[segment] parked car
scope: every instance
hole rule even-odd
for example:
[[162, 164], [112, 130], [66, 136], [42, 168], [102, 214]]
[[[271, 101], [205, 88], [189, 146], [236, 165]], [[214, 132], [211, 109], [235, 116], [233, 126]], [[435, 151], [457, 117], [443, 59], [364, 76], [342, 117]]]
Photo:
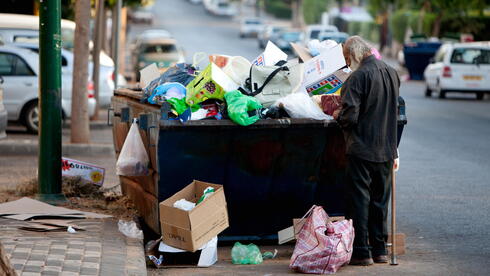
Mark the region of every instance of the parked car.
[[490, 93], [490, 42], [474, 42], [469, 43], [443, 44], [439, 49], [429, 65], [425, 68], [424, 75], [427, 86], [425, 96], [430, 97], [433, 91], [438, 93], [439, 98], [445, 98], [447, 92], [452, 92], [475, 93], [478, 100], [483, 99], [485, 93]]
[[274, 40], [275, 38], [280, 32], [285, 30], [287, 28], [284, 26], [276, 26], [270, 25], [265, 27], [264, 27], [261, 32], [260, 31], [257, 38], [258, 40], [259, 48], [263, 49], [264, 48], [266, 47], [268, 41], [270, 40]]
[[306, 27], [303, 38], [303, 44], [305, 45], [311, 40], [315, 39], [319, 39], [320, 34], [328, 32], [338, 32], [338, 28], [336, 26], [330, 25], [310, 25]]
[[318, 39], [321, 41], [328, 40], [333, 40], [337, 42], [338, 43], [344, 43], [347, 39], [349, 36], [347, 33], [343, 32], [336, 32], [326, 31], [328, 32], [323, 32], [319, 35]]
[[[8, 121], [19, 121], [26, 126], [28, 131], [36, 133], [38, 130], [39, 118], [38, 101], [39, 79], [39, 55], [33, 51], [16, 47], [6, 46], [0, 46], [0, 74], [4, 81], [3, 85], [4, 93], [4, 104], [8, 114]], [[71, 117], [72, 81], [72, 72], [62, 70], [62, 78], [61, 105], [63, 118]], [[88, 109], [90, 117], [94, 114], [96, 101], [94, 100], [93, 87], [89, 89], [88, 100]]]
[[131, 10], [130, 9], [127, 16], [129, 21], [136, 24], [145, 24], [152, 25], [154, 21], [154, 16], [150, 9], [149, 9], [145, 7], [133, 10], [132, 9]]
[[164, 30], [149, 30], [142, 33], [136, 40], [136, 41], [132, 46], [134, 70], [138, 80], [139, 76], [139, 71], [143, 68], [152, 63], [156, 63], [157, 67], [163, 72], [168, 68], [178, 63], [184, 62], [185, 60], [183, 49], [180, 47], [175, 39], [171, 37], [170, 33]]
[[[99, 74], [99, 106], [104, 107], [109, 107], [110, 105], [111, 97], [113, 96], [114, 86], [114, 67], [101, 64]], [[62, 49], [61, 55], [62, 61], [62, 73], [64, 77], [69, 74], [73, 74], [74, 54], [68, 50]], [[12, 45], [18, 47], [28, 49], [37, 53], [40, 51], [38, 45], [21, 43], [17, 43]], [[90, 60], [88, 69], [89, 79], [89, 86], [93, 91], [93, 80], [92, 82], [93, 64]], [[119, 76], [119, 84], [123, 85], [126, 84], [126, 80], [121, 76]]]
[[231, 17], [236, 15], [237, 11], [237, 9], [235, 5], [231, 3], [227, 0], [204, 0], [204, 5], [207, 11], [212, 14], [220, 16], [227, 16]]
[[0, 139], [6, 138], [6, 130], [8, 118], [7, 111], [5, 108], [3, 101], [3, 77], [0, 76]]
[[240, 28], [240, 36], [241, 38], [248, 37], [257, 37], [264, 27], [264, 25], [263, 21], [259, 18], [245, 18], [241, 21]]
[[290, 43], [297, 43], [302, 40], [301, 39], [302, 33], [299, 31], [290, 30], [286, 30], [279, 33], [278, 35], [271, 39], [271, 41], [275, 44], [282, 50], [286, 52], [291, 52], [292, 48]]
[[[0, 36], [5, 44], [16, 43], [28, 43], [39, 44], [39, 17], [31, 15], [14, 14], [0, 13]], [[70, 51], [73, 51], [74, 43], [74, 37], [76, 24], [72, 21], [63, 19], [61, 21], [61, 25], [62, 47]], [[103, 51], [100, 52], [100, 64], [107, 66], [114, 66], [113, 60]], [[91, 49], [93, 48], [93, 44], [91, 41], [90, 44]]]

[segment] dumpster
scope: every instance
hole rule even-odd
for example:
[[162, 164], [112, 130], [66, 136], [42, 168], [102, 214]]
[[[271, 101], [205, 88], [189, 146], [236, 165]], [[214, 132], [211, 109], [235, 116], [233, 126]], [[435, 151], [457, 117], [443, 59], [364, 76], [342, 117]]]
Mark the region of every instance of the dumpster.
[[[112, 99], [113, 115], [109, 116], [113, 124], [114, 144], [117, 157], [121, 149], [133, 118], [139, 118], [139, 129], [150, 159], [150, 175], [134, 177], [119, 176], [123, 193], [132, 199], [144, 221], [155, 233], [160, 233], [158, 204], [191, 183], [194, 179], [223, 185], [227, 202], [230, 227], [219, 236], [221, 240], [277, 239], [277, 231], [290, 226], [293, 218], [301, 217], [313, 204], [322, 205], [330, 216], [344, 215], [344, 173], [346, 165], [345, 146], [343, 134], [336, 121], [322, 121], [306, 119], [274, 119], [260, 120], [256, 123], [247, 127], [240, 126], [229, 120], [211, 120], [189, 121], [183, 124], [179, 121], [161, 120], [162, 114], [160, 106], [140, 103], [142, 92], [125, 89], [116, 90]], [[400, 105], [399, 132], [400, 136], [406, 121], [404, 104]]]
[[404, 51], [405, 65], [409, 72], [410, 78], [413, 80], [423, 80], [424, 76], [423, 75], [425, 69], [430, 62], [430, 60], [435, 54], [441, 45], [441, 42], [411, 42], [404, 45]]
[[320, 121], [305, 119], [274, 119], [262, 120], [248, 127], [239, 126], [229, 120], [219, 120], [189, 121], [185, 124], [178, 121], [161, 120], [160, 106], [140, 103], [141, 92], [123, 89], [116, 91], [112, 101], [113, 111], [112, 119], [116, 157], [121, 149], [132, 118], [139, 118], [139, 128], [150, 158], [150, 175], [137, 177], [120, 176], [123, 193], [132, 199], [144, 220], [153, 231], [160, 233], [159, 222], [158, 203], [164, 200], [191, 183], [194, 179], [223, 185], [227, 201], [230, 226], [222, 235], [231, 239], [275, 239], [278, 230], [290, 226], [292, 218], [300, 217], [314, 204], [323, 206], [330, 215], [342, 215], [344, 210], [343, 185], [344, 170], [346, 165], [344, 140], [342, 132], [334, 121]]

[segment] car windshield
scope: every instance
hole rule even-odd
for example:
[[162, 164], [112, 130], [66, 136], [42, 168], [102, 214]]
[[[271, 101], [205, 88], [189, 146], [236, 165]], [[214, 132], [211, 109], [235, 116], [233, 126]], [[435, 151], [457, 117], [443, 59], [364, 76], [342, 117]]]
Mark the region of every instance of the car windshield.
[[456, 48], [453, 52], [451, 58], [451, 63], [460, 64], [490, 64], [490, 50], [474, 48]]
[[310, 39], [318, 39], [318, 38], [320, 34], [320, 30], [312, 30], [310, 34]]
[[142, 46], [142, 53], [147, 54], [163, 53], [162, 54], [177, 52], [177, 48], [175, 44], [153, 44], [151, 45], [146, 45]]
[[262, 23], [258, 20], [246, 20], [245, 23], [247, 24], [254, 25], [258, 25]]
[[286, 32], [288, 33], [283, 33], [282, 36], [283, 39], [290, 42], [298, 41], [300, 37], [300, 33], [296, 32]]
[[225, 2], [220, 2], [222, 3], [218, 3], [218, 7], [221, 8], [226, 8], [230, 5], [229, 4]]

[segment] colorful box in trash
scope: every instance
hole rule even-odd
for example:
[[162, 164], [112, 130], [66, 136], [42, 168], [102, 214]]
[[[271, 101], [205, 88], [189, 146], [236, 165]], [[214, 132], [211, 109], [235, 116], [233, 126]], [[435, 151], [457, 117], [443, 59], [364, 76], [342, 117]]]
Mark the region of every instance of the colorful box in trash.
[[310, 95], [328, 94], [333, 93], [340, 88], [350, 74], [350, 69], [347, 68], [343, 69], [346, 65], [342, 50], [342, 47], [339, 43], [338, 45], [328, 50], [324, 51], [319, 55], [305, 62], [305, 88]]
[[[183, 189], [166, 200], [160, 203], [160, 219], [162, 238], [164, 243], [174, 247], [194, 252], [220, 233], [229, 226], [226, 200], [222, 185], [213, 184], [195, 180]], [[185, 199], [195, 203], [202, 196], [204, 191], [208, 187], [213, 187], [216, 191], [201, 203], [197, 204], [195, 208], [190, 211], [186, 211], [173, 207], [173, 204], [180, 199]]]
[[223, 72], [223, 70], [213, 63], [211, 62], [199, 75], [186, 86], [187, 92], [186, 97], [186, 101], [189, 106], [192, 106], [200, 103], [208, 99], [223, 99], [225, 93], [231, 91], [235, 90], [239, 87], [234, 81]]

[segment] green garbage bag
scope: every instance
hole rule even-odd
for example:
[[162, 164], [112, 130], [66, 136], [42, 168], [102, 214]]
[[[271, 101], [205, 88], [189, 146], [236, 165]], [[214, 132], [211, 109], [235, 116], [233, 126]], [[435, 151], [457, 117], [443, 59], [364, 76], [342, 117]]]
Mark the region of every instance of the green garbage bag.
[[[180, 99], [176, 98], [171, 98], [166, 101], [169, 102], [172, 106], [172, 108], [176, 111], [178, 115], [180, 115], [186, 110], [189, 108], [185, 100], [185, 98]], [[193, 105], [195, 106], [191, 106], [192, 113], [196, 111], [201, 107], [198, 105]]]
[[232, 258], [232, 263], [235, 264], [261, 264], [263, 261], [262, 255], [258, 247], [254, 244], [244, 245], [239, 242], [236, 242], [233, 247], [231, 252]]
[[239, 90], [235, 90], [230, 92], [229, 92], [224, 95], [228, 108], [228, 115], [232, 121], [238, 124], [243, 126], [247, 126], [252, 124], [259, 120], [259, 116], [258, 114], [251, 116], [247, 112], [263, 108], [259, 101], [255, 98], [250, 96], [243, 95]]

